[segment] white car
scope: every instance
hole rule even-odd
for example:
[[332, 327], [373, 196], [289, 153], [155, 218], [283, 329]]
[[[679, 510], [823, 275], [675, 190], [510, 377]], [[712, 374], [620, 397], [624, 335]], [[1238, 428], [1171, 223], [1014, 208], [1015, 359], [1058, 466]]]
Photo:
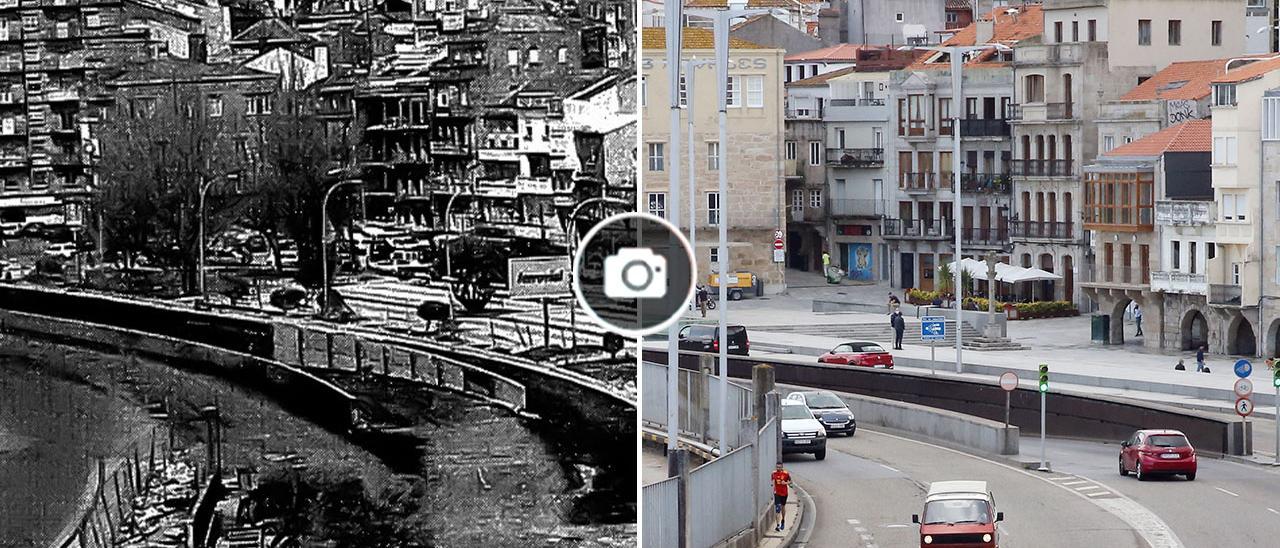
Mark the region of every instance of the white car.
[[853, 436], [856, 431], [857, 425], [855, 416], [846, 403], [833, 393], [828, 391], [801, 391], [788, 394], [786, 399], [799, 401], [807, 405], [825, 428], [828, 435], [841, 434]]
[[50, 256], [56, 256], [66, 258], [70, 258], [77, 252], [77, 246], [73, 243], [54, 243], [56, 244], [51, 244], [44, 250], [44, 254]]
[[827, 437], [825, 428], [815, 417], [810, 408], [800, 401], [793, 399], [781, 399], [780, 407], [783, 453], [810, 453], [814, 455], [816, 460], [824, 460], [826, 453], [826, 441]]

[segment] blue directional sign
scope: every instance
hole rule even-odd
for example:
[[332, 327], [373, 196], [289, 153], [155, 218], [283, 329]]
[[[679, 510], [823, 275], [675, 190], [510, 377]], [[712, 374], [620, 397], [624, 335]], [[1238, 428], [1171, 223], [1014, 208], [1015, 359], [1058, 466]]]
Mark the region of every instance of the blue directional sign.
[[921, 339], [925, 341], [932, 341], [943, 340], [946, 334], [945, 323], [945, 318], [941, 316], [926, 316], [922, 318], [921, 327]]
[[1252, 369], [1251, 363], [1246, 359], [1239, 359], [1234, 365], [1234, 372], [1238, 377], [1243, 378], [1250, 376]]

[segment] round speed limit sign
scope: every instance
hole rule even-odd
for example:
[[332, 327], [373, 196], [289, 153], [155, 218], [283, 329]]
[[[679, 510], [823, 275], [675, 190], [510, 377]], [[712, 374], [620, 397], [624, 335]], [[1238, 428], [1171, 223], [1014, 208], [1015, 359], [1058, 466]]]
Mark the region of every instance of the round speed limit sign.
[[1238, 414], [1243, 417], [1247, 417], [1253, 412], [1254, 406], [1253, 402], [1247, 398], [1239, 398], [1235, 404], [1235, 409]]

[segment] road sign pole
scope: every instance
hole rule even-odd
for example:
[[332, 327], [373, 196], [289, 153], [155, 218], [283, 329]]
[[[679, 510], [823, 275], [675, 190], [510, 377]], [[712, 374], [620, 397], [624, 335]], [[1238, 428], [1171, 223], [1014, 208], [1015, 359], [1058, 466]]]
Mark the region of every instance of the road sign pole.
[[[931, 358], [931, 375], [936, 375], [937, 367], [935, 349], [936, 351], [936, 343], [932, 340], [930, 340]], [[1280, 422], [1277, 423], [1280, 424]]]
[[1040, 432], [1041, 451], [1040, 466], [1038, 470], [1044, 472], [1049, 471], [1046, 460], [1046, 391], [1040, 391], [1041, 401]]
[[1006, 392], [1005, 413], [1004, 426], [1006, 430], [1009, 428], [1010, 418], [1010, 410], [1011, 392], [1007, 391]]

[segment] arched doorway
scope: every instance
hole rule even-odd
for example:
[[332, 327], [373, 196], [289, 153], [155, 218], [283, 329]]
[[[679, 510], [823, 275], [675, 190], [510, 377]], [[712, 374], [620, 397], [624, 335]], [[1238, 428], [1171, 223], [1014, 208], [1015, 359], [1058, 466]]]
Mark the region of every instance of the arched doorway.
[[1183, 318], [1180, 325], [1181, 345], [1181, 350], [1195, 350], [1202, 346], [1207, 346], [1208, 340], [1208, 330], [1207, 321], [1202, 313], [1193, 309], [1186, 313]]
[[1110, 323], [1109, 344], [1117, 345], [1121, 345], [1125, 344], [1124, 332], [1125, 326], [1125, 313], [1132, 301], [1131, 299], [1122, 296], [1117, 299], [1111, 310], [1110, 317]]
[[1064, 301], [1070, 302], [1074, 302], [1073, 286], [1074, 282], [1073, 275], [1073, 258], [1067, 255], [1063, 257], [1062, 277], [1063, 276]]
[[1264, 347], [1264, 357], [1275, 358], [1280, 357], [1280, 319], [1274, 319], [1268, 329], [1266, 338], [1267, 343]]
[[[1051, 280], [1046, 280], [1039, 282], [1041, 285], [1036, 296], [1039, 300], [1050, 301], [1055, 300], [1055, 282]], [[1053, 259], [1053, 255], [1045, 253], [1040, 255], [1040, 269], [1050, 273], [1054, 273]]]
[[1256, 355], [1256, 337], [1251, 324], [1244, 316], [1236, 316], [1232, 321], [1228, 330], [1227, 337], [1228, 344], [1227, 353], [1233, 355], [1252, 356]]

